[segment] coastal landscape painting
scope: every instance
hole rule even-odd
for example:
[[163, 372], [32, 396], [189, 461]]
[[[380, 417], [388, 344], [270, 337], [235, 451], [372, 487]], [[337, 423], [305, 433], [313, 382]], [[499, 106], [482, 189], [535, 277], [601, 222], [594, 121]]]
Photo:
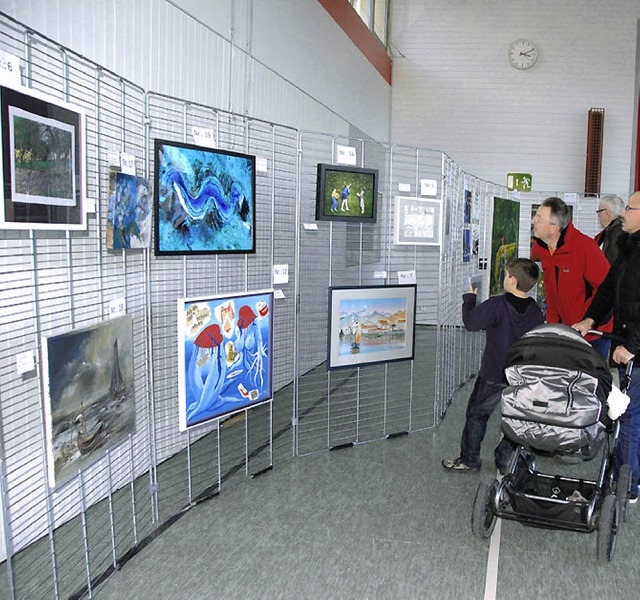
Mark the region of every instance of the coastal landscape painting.
[[328, 369], [392, 361], [412, 359], [414, 352], [416, 285], [387, 286], [333, 287], [329, 289]]

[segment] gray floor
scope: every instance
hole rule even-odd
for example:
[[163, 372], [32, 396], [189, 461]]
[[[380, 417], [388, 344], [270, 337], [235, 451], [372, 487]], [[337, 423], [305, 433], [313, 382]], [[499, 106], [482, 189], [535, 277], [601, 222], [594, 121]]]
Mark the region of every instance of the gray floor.
[[[500, 536], [492, 544], [499, 552], [497, 563], [497, 585], [485, 594], [485, 577], [496, 569], [496, 561], [489, 560], [490, 541], [481, 541], [471, 536], [470, 517], [476, 486], [482, 477], [492, 477], [492, 448], [498, 439], [498, 418], [493, 418], [483, 451], [485, 465], [480, 473], [450, 475], [439, 466], [443, 456], [456, 456], [470, 384], [465, 385], [458, 394], [443, 423], [435, 430], [296, 459], [255, 479], [223, 491], [214, 498], [189, 511], [97, 589], [94, 596], [102, 600], [127, 598], [222, 599], [249, 598], [388, 599], [531, 599], [600, 597], [605, 598], [636, 598], [640, 589], [640, 573], [635, 542], [640, 532], [640, 505], [631, 506], [629, 518], [621, 527], [614, 561], [604, 565], [596, 563], [596, 535], [528, 528], [516, 522], [500, 522]], [[595, 478], [598, 460], [582, 465]]]

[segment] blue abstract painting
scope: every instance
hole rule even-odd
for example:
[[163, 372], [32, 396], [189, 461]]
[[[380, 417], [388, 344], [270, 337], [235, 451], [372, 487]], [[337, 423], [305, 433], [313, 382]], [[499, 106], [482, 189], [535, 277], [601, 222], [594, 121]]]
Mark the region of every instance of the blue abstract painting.
[[155, 140], [155, 254], [255, 253], [255, 157], [249, 155], [160, 140]]
[[143, 248], [150, 246], [152, 222], [151, 224], [152, 204], [151, 187], [149, 181], [144, 178], [119, 172], [110, 174], [110, 191], [107, 221], [107, 249], [116, 249]]
[[181, 431], [191, 427], [268, 400], [272, 397], [272, 323], [273, 290], [234, 295], [217, 296], [209, 299], [178, 299], [179, 408], [179, 427]]

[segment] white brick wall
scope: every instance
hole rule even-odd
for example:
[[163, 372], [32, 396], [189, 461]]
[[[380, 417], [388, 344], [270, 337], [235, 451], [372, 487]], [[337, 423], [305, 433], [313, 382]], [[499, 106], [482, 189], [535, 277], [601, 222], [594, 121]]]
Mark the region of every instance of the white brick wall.
[[[404, 0], [392, 3], [393, 84], [391, 137], [395, 142], [444, 150], [468, 172], [504, 185], [507, 172], [532, 172], [535, 190], [557, 189], [577, 192], [584, 189], [587, 112], [592, 107], [605, 108], [602, 192], [626, 194], [630, 191], [636, 81], [636, 45], [640, 2], [636, 0], [576, 0], [561, 2], [554, 0], [512, 0], [508, 3], [498, 0]], [[518, 71], [510, 66], [506, 55], [511, 42], [522, 37], [536, 42], [540, 59], [529, 71]]]

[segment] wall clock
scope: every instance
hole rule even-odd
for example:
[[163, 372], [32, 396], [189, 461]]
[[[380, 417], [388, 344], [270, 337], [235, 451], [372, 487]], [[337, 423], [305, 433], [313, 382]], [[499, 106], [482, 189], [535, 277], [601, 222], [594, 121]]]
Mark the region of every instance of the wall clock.
[[537, 48], [533, 42], [525, 39], [518, 39], [511, 44], [508, 54], [510, 63], [513, 67], [522, 70], [527, 69], [533, 66], [537, 60], [538, 56]]

